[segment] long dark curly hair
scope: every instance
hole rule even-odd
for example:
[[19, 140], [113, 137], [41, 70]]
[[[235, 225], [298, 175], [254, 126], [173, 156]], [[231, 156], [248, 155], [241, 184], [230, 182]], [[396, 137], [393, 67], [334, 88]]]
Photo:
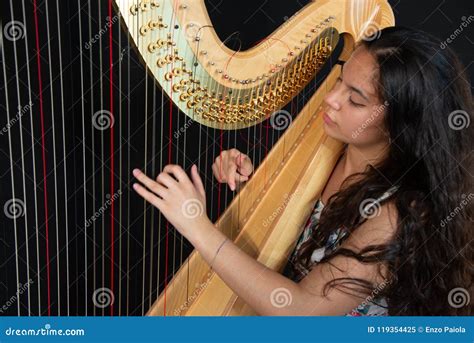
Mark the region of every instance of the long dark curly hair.
[[[461, 63], [451, 49], [441, 45], [439, 40], [427, 33], [400, 27], [382, 29], [373, 40], [360, 41], [359, 46], [365, 47], [374, 57], [379, 67], [376, 87], [386, 106], [384, 124], [390, 136], [391, 142], [387, 158], [376, 165], [369, 165], [364, 172], [352, 175], [344, 181], [339, 192], [331, 196], [323, 211], [312, 237], [303, 244], [295, 259], [301, 275], [312, 268], [311, 255], [315, 249], [322, 247], [336, 228], [345, 228], [349, 235], [366, 220], [359, 209], [364, 199], [378, 199], [389, 187], [398, 186], [398, 190], [379, 206], [391, 200], [398, 210], [397, 230], [393, 239], [386, 244], [368, 246], [360, 252], [339, 248], [319, 261], [331, 263], [330, 259], [337, 255], [343, 255], [365, 263], [386, 263], [389, 277], [382, 287], [363, 279], [351, 278], [335, 279], [325, 285], [324, 292], [333, 287], [362, 298], [370, 296], [376, 288], [378, 297], [386, 297], [389, 315], [469, 315], [473, 313], [471, 303], [465, 304], [473, 293], [474, 260], [473, 221], [474, 192], [473, 187], [473, 129], [472, 122], [473, 106], [470, 85]], [[457, 297], [463, 297], [461, 306]], [[463, 294], [456, 294], [459, 289]]]

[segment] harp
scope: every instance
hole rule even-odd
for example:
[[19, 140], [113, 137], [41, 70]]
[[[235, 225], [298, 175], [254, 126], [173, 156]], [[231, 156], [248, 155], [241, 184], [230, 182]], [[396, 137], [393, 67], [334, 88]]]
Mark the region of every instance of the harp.
[[[310, 2], [268, 37], [250, 49], [243, 51], [232, 50], [218, 37], [203, 1], [139, 0], [78, 1], [71, 9], [57, 0], [41, 3], [9, 2], [10, 21], [2, 27], [2, 52], [6, 121], [1, 140], [7, 167], [2, 172], [3, 181], [12, 185], [2, 196], [7, 220], [3, 226], [13, 228], [4, 234], [2, 241], [7, 247], [2, 268], [13, 276], [1, 281], [7, 292], [17, 292], [16, 302], [9, 310], [16, 314], [147, 315], [252, 315], [252, 311], [168, 225], [163, 218], [129, 192], [131, 168], [138, 162], [149, 173], [156, 173], [167, 163], [190, 165], [186, 148], [193, 150], [186, 138], [188, 125], [208, 135], [194, 144], [200, 147], [210, 141], [222, 143], [226, 134], [227, 147], [234, 147], [238, 137], [268, 137], [268, 128], [272, 129], [272, 142], [249, 154], [258, 167], [249, 181], [235, 194], [224, 193], [211, 177], [206, 180], [206, 190], [219, 194], [210, 196], [211, 217], [219, 228], [243, 250], [273, 270], [281, 270], [337, 160], [343, 144], [325, 136], [320, 111], [323, 98], [339, 75], [340, 65], [330, 63], [331, 59], [346, 61], [358, 40], [376, 38], [377, 30], [394, 24], [394, 17], [387, 0], [325, 0]], [[130, 84], [136, 72], [141, 74], [145, 84], [137, 95]], [[203, 159], [198, 149], [199, 167], [207, 172], [213, 160]], [[134, 58], [143, 66], [137, 71], [130, 66]], [[67, 12], [69, 20], [61, 20], [62, 10]], [[65, 61], [77, 67], [72, 70], [66, 69]], [[60, 36], [48, 40], [56, 28]], [[69, 95], [66, 82], [68, 78], [73, 91]], [[326, 67], [325, 79], [316, 80]], [[210, 154], [212, 159], [219, 154], [214, 148]], [[69, 46], [69, 51], [62, 55], [63, 46]], [[161, 140], [156, 139], [155, 131], [161, 132]], [[67, 42], [69, 36], [80, 44]], [[131, 135], [131, 127], [140, 134]]]
[[[299, 92], [322, 66], [337, 44], [340, 36], [346, 42], [340, 59], [345, 59], [353, 48], [353, 43], [360, 39], [371, 39], [378, 29], [393, 25], [393, 15], [386, 1], [349, 1], [318, 1], [308, 5], [261, 44], [250, 50], [238, 52], [227, 49], [214, 32], [204, 4], [200, 1], [164, 4], [162, 11], [158, 2], [118, 2], [129, 30], [147, 64], [158, 64], [152, 68], [154, 76], [184, 113], [205, 125], [230, 130], [257, 124], [282, 107]], [[333, 168], [341, 145], [325, 136], [322, 128], [321, 117], [317, 115], [326, 89], [330, 88], [338, 75], [338, 68], [334, 68], [320, 88], [312, 97], [282, 139], [274, 147], [249, 182], [233, 200], [217, 224], [239, 247], [272, 269], [281, 270], [304, 223]], [[185, 268], [180, 269], [166, 290], [149, 311], [149, 315], [252, 315], [252, 310], [236, 296], [194, 251], [189, 258]], [[168, 30], [166, 24], [175, 15], [177, 26]], [[274, 209], [281, 209], [280, 213], [272, 217]], [[157, 58], [156, 51], [166, 52]], [[166, 292], [170, 300], [166, 306]], [[163, 49], [168, 44], [172, 49]], [[162, 68], [168, 63], [171, 68]], [[179, 60], [178, 66], [172, 64]]]

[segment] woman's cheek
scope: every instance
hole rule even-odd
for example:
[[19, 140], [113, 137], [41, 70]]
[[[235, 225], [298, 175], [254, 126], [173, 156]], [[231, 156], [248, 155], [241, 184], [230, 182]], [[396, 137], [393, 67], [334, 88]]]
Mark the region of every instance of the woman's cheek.
[[369, 120], [365, 120], [365, 116], [359, 116], [353, 115], [350, 119], [346, 119], [341, 123], [343, 130], [342, 130], [344, 134], [350, 142], [355, 143], [363, 143], [370, 139], [374, 126], [373, 128], [374, 123]]

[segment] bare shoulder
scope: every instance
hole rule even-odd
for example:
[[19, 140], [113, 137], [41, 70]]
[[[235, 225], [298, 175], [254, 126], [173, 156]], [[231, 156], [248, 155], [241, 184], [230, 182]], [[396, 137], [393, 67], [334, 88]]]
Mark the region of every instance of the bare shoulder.
[[[351, 279], [362, 279], [367, 281], [374, 285], [379, 285], [384, 283], [389, 279], [387, 266], [384, 261], [372, 263], [364, 263], [354, 258], [342, 255], [336, 255], [326, 262], [317, 264], [299, 284], [308, 294], [312, 294], [314, 298], [309, 297], [309, 303], [316, 302], [315, 309], [311, 315], [340, 315], [348, 312], [362, 302], [361, 297], [347, 294], [337, 287], [329, 290], [328, 297], [323, 296], [324, 288], [327, 283], [339, 278], [344, 280]], [[396, 233], [398, 219], [398, 215], [395, 205], [389, 202], [380, 206], [375, 213], [351, 233], [342, 243], [339, 248], [346, 248], [360, 254], [361, 250], [372, 245], [388, 244], [393, 238]]]
[[357, 252], [370, 245], [386, 244], [391, 240], [396, 233], [398, 221], [398, 212], [395, 205], [392, 201], [384, 204], [378, 207], [375, 207], [373, 212], [368, 216], [367, 220], [363, 223], [355, 230], [351, 234], [344, 242], [341, 246], [355, 250]]

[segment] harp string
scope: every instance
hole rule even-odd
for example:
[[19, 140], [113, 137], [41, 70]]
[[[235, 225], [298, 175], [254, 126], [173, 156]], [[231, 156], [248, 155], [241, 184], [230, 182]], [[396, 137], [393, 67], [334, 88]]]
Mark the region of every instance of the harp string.
[[[13, 216], [14, 228], [15, 261], [16, 283], [18, 292], [20, 282], [19, 277], [18, 246], [17, 223], [16, 216]], [[9, 128], [8, 132], [9, 152], [10, 163], [12, 167], [11, 170], [11, 177], [12, 193], [13, 205], [16, 206], [15, 180], [13, 170], [13, 155], [11, 135], [11, 131]], [[3, 69], [5, 89], [5, 93], [6, 99], [9, 99], [8, 86], [8, 80], [6, 68], [5, 49], [2, 49]], [[7, 114], [7, 124], [11, 122], [10, 113], [9, 103], [7, 100], [6, 104]], [[20, 297], [17, 303], [17, 313], [19, 317], [20, 313]], [[4, 46], [3, 41], [3, 36], [4, 35], [0, 34], [0, 38], [2, 41], [2, 47]], [[12, 7], [11, 12], [11, 17], [14, 17]]]
[[45, 227], [46, 257], [47, 285], [47, 304], [48, 302], [47, 312], [49, 317], [51, 314], [51, 284], [50, 265], [51, 261], [49, 253], [49, 224], [48, 201], [48, 194], [47, 177], [46, 173], [47, 169], [45, 139], [44, 116], [43, 97], [43, 90], [42, 77], [41, 60], [40, 53], [41, 55], [39, 36], [39, 30], [37, 1], [33, 0], [33, 6], [35, 29], [35, 36], [36, 56], [37, 70], [39, 93], [41, 137], [42, 164], [43, 168], [43, 186]]
[[[143, 198], [143, 210], [144, 214], [143, 229], [143, 241], [142, 245], [143, 249], [142, 260], [142, 290], [141, 313], [143, 317], [144, 312], [145, 290], [145, 277], [146, 255], [146, 246], [147, 216], [148, 210], [147, 212], [148, 205], [147, 201]], [[145, 82], [145, 90], [144, 94], [145, 100], [144, 99], [145, 108], [144, 112], [145, 118], [145, 123], [144, 146], [144, 163], [143, 167], [146, 174], [148, 165], [147, 161], [148, 135], [148, 119], [149, 115], [148, 110], [148, 64], [145, 64], [145, 72], [144, 76]], [[148, 13], [144, 15], [147, 16], [145, 22], [148, 22], [150, 19]]]
[[[122, 179], [123, 181], [123, 176], [122, 172], [123, 166], [123, 156], [122, 151], [123, 143], [122, 139], [123, 135], [122, 130], [123, 127], [122, 122], [122, 100], [121, 96], [123, 92], [122, 91], [122, 49], [121, 34], [120, 25], [118, 25], [118, 50], [119, 54], [118, 59], [118, 70], [119, 84], [118, 88], [120, 92], [119, 93], [119, 190], [123, 189]], [[119, 218], [118, 247], [119, 245], [118, 262], [118, 316], [121, 316], [121, 308], [122, 286], [122, 233], [123, 235], [122, 226], [122, 196], [119, 196]], [[117, 11], [118, 22], [120, 23], [121, 19], [121, 12]], [[113, 26], [110, 30], [113, 31]]]
[[[131, 177], [130, 173], [131, 169], [131, 119], [131, 80], [130, 66], [131, 58], [131, 48], [130, 41], [131, 40], [127, 39], [127, 81], [128, 85], [127, 90], [127, 138], [127, 187], [127, 225], [126, 229], [127, 233], [127, 246], [126, 250], [127, 254], [127, 259], [126, 276], [126, 313], [127, 317], [129, 314], [130, 303], [129, 299], [130, 293], [130, 241], [131, 237], [130, 232], [131, 224], [130, 217], [130, 204], [131, 194], [129, 185], [131, 184]], [[120, 32], [120, 26], [119, 29]]]
[[[58, 40], [58, 46], [59, 68], [60, 72], [59, 77], [60, 81], [61, 107], [62, 131], [63, 153], [62, 159], [63, 167], [64, 189], [64, 200], [67, 205], [68, 196], [67, 179], [66, 141], [65, 126], [64, 94], [63, 75], [62, 71], [63, 67], [62, 61], [63, 61], [62, 55], [61, 32], [59, 10], [59, 0], [56, 0], [56, 8], [57, 12], [56, 16], [57, 20]], [[67, 315], [70, 316], [70, 292], [69, 253], [69, 227], [68, 206], [66, 205], [65, 208], [65, 216], [64, 221], [66, 225], [65, 235], [66, 255], [66, 279], [67, 289], [66, 287], [67, 296], [66, 300], [67, 304]], [[59, 276], [59, 269], [58, 274]]]
[[[22, 182], [23, 200], [26, 205], [27, 202], [27, 192], [25, 182], [25, 165], [23, 135], [23, 130], [22, 119], [20, 115], [19, 122], [20, 142], [21, 158]], [[13, 45], [14, 51], [15, 68], [16, 90], [17, 92], [18, 110], [20, 114], [22, 110], [22, 102], [20, 93], [19, 80], [19, 69], [18, 65], [17, 44], [16, 40]], [[25, 237], [26, 257], [26, 264], [27, 280], [31, 279], [30, 278], [29, 255], [29, 247], [28, 218], [28, 214], [25, 210], [25, 222], [24, 233]], [[28, 292], [28, 315], [31, 311], [30, 296], [30, 287], [27, 288]], [[12, 7], [11, 13], [12, 19], [14, 16]], [[18, 288], [20, 288], [20, 283], [18, 283]], [[14, 183], [11, 184], [15, 187]]]
[[[84, 292], [84, 309], [86, 317], [88, 313], [88, 261], [88, 244], [87, 229], [88, 231], [87, 222], [87, 194], [86, 167], [87, 163], [85, 154], [86, 154], [85, 120], [85, 107], [84, 98], [85, 94], [84, 89], [84, 79], [83, 56], [82, 18], [82, 10], [80, 0], [77, 1], [79, 22], [79, 53], [80, 63], [81, 95], [81, 107], [82, 129], [82, 139], [83, 179], [83, 183], [82, 187], [83, 193], [83, 210], [84, 220], [83, 224], [84, 230]], [[76, 303], [79, 304], [79, 295], [77, 292], [76, 297]], [[57, 5], [58, 13], [59, 14], [59, 5]], [[79, 258], [76, 251], [76, 258]], [[58, 16], [58, 24], [59, 26], [59, 15]], [[68, 308], [68, 316], [69, 314], [69, 306]], [[60, 31], [58, 26], [58, 32]], [[69, 263], [68, 268], [69, 270]]]
[[[110, 236], [111, 243], [110, 274], [111, 292], [114, 295], [115, 287], [115, 222], [115, 205], [114, 207], [115, 199], [115, 189], [114, 158], [115, 154], [114, 147], [114, 125], [111, 125], [110, 130], [110, 186], [111, 188], [110, 192], [111, 208], [110, 216], [111, 230], [111, 238]], [[113, 66], [113, 17], [112, 0], [109, 0], [108, 7], [109, 19], [111, 22], [112, 27], [109, 28], [109, 57], [110, 73], [109, 71], [110, 79], [109, 85], [110, 99], [110, 111], [113, 120], [115, 115], [114, 108]], [[110, 313], [112, 317], [114, 314], [114, 310], [115, 300], [110, 305]]]
[[[24, 43], [25, 41], [25, 49], [27, 74], [28, 96], [29, 103], [30, 125], [31, 148], [32, 158], [33, 184], [36, 185], [36, 154], [34, 146], [35, 141], [34, 134], [33, 116], [32, 105], [33, 103], [31, 91], [31, 76], [29, 60], [28, 37], [28, 30], [25, 30]], [[35, 230], [34, 234], [36, 239], [36, 280], [38, 299], [38, 314], [41, 315], [41, 293], [40, 270], [40, 263], [39, 259], [40, 255], [39, 242], [39, 231], [38, 210], [37, 191], [37, 187], [33, 187], [34, 210], [35, 216]], [[26, 13], [24, 0], [22, 0], [22, 14], [25, 21], [26, 18]], [[29, 307], [28, 315], [31, 315], [31, 308]], [[6, 97], [6, 103], [8, 107], [8, 97]], [[13, 9], [11, 1], [10, 0], [10, 5]], [[32, 293], [28, 293], [29, 298]], [[7, 63], [4, 59], [4, 65]]]
[[[100, 184], [101, 188], [100, 193], [100, 204], [104, 204], [104, 192], [105, 194], [104, 186], [105, 182], [104, 173], [103, 163], [104, 159], [104, 136], [103, 130], [100, 130], [100, 162], [99, 169], [101, 174], [100, 179]], [[101, 216], [101, 242], [101, 250], [99, 250], [99, 254], [101, 262], [101, 275], [100, 280], [101, 284], [100, 288], [105, 288], [104, 279], [105, 260], [104, 259], [105, 243], [104, 239], [105, 223], [105, 217]], [[100, 99], [100, 109], [103, 109], [103, 93], [104, 95], [103, 86], [103, 69], [102, 71], [103, 64], [102, 39], [102, 35], [99, 35], [99, 67]], [[102, 22], [101, 3], [97, 2], [98, 13], [99, 21], [98, 25], [99, 29], [102, 27]], [[101, 308], [102, 317], [104, 314], [104, 308]], [[97, 285], [94, 281], [94, 288], [92, 289], [97, 289]], [[96, 315], [96, 306], [94, 306], [94, 315]], [[95, 144], [91, 147], [95, 148]], [[94, 173], [95, 169], [92, 172]]]
[[[54, 86], [51, 63], [51, 47], [50, 38], [47, 41], [48, 64], [49, 78], [49, 88], [51, 107], [51, 124], [53, 161], [54, 193], [54, 207], [56, 235], [56, 268], [57, 276], [56, 274], [57, 290], [57, 301], [58, 315], [61, 315], [61, 296], [60, 273], [60, 264], [59, 241], [59, 220], [58, 205], [57, 201], [58, 197], [58, 182], [56, 168], [57, 164], [56, 151], [56, 138], [55, 107], [53, 95], [54, 91]], [[46, 16], [46, 29], [47, 37], [50, 37], [49, 8], [48, 1], [45, 2]]]
[[[87, 204], [90, 202], [86, 200], [91, 199], [91, 211], [93, 214], [96, 203], [95, 191], [96, 193], [95, 174], [96, 170], [95, 163], [95, 156], [89, 151], [91, 169], [92, 187], [90, 192], [87, 191], [89, 182], [87, 182], [83, 185], [84, 193], [84, 203], [85, 201], [84, 212], [85, 215], [84, 220], [84, 228], [85, 257], [84, 271], [85, 277], [84, 281], [85, 287], [85, 315], [89, 315], [89, 278], [90, 276], [88, 272], [89, 268], [89, 241], [93, 242], [90, 250], [92, 251], [92, 289], [94, 289], [96, 284], [96, 245], [95, 241], [96, 227], [96, 222], [94, 219], [91, 225], [87, 226], [87, 221], [89, 217]], [[89, 73], [90, 115], [94, 114], [94, 102], [93, 63], [93, 52], [94, 44], [89, 47]], [[88, 34], [88, 41], [92, 42], [92, 17], [90, 0], [87, 2]], [[84, 168], [84, 180], [85, 178], [87, 164], [85, 157], [87, 147], [86, 144], [86, 139], [84, 136], [83, 146]], [[91, 145], [92, 149], [95, 145], [94, 127], [93, 122], [90, 126]], [[80, 15], [79, 20], [82, 24], [82, 11], [79, 10]], [[92, 312], [95, 316], [96, 312], [95, 306], [93, 306]], [[81, 38], [80, 42], [81, 48], [84, 44]], [[80, 0], [78, 0], [78, 8], [80, 8]], [[84, 73], [80, 76], [84, 79]], [[85, 120], [83, 133], [85, 132]], [[77, 300], [79, 303], [79, 293]]]

